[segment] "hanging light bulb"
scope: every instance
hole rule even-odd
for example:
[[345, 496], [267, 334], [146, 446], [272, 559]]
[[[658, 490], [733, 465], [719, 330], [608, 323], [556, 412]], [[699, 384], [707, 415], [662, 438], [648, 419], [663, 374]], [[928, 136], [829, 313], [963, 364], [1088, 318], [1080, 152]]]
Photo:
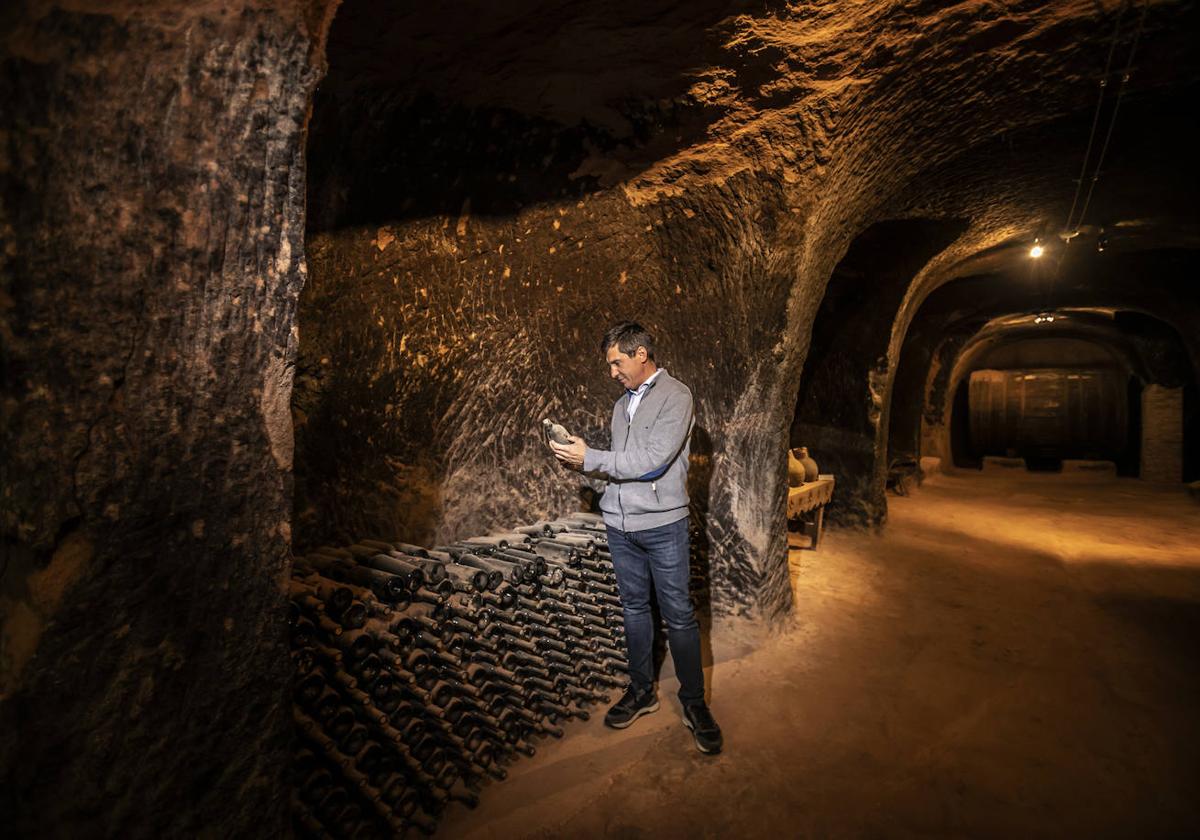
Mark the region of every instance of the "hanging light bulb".
[[1040, 239], [1035, 239], [1035, 243], [1031, 248], [1029, 252], [1029, 257], [1036, 259], [1042, 257], [1045, 251], [1044, 247], [1040, 243]]

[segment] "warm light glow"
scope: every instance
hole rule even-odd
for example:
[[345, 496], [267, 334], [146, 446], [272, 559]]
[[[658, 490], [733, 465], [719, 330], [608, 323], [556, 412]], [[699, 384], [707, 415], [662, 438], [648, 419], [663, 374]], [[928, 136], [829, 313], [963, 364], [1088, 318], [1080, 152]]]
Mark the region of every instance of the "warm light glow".
[[1029, 255], [1033, 258], [1040, 258], [1044, 253], [1044, 247], [1039, 244], [1034, 244], [1030, 250]]

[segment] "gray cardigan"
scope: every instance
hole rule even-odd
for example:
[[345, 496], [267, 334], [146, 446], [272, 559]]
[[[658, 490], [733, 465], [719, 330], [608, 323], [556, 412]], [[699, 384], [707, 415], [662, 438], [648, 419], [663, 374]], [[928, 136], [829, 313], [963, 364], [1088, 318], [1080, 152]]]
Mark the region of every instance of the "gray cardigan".
[[606, 525], [624, 531], [638, 531], [670, 524], [688, 516], [687, 478], [690, 435], [694, 421], [692, 394], [686, 386], [662, 369], [642, 398], [631, 422], [626, 421], [627, 391], [614, 404], [611, 423], [612, 450], [586, 449], [583, 470], [593, 478], [602, 479], [604, 492], [600, 505]]

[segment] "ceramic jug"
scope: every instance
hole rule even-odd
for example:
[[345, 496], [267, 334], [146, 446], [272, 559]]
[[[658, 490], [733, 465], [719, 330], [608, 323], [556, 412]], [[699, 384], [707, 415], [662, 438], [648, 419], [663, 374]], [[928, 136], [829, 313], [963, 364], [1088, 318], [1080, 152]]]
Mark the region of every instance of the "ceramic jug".
[[817, 463], [810, 456], [807, 447], [799, 447], [797, 451], [798, 453], [798, 461], [802, 465], [805, 482], [817, 481], [819, 473]]
[[805, 480], [805, 469], [803, 463], [798, 459], [796, 454], [798, 450], [789, 449], [788, 454], [788, 481], [789, 487], [796, 487], [802, 485]]

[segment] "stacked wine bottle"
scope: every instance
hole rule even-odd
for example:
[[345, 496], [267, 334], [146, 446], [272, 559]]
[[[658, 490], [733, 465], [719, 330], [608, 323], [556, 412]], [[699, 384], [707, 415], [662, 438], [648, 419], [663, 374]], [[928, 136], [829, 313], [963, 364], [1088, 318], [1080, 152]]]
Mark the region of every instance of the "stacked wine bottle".
[[562, 722], [588, 718], [588, 708], [609, 701], [609, 693], [627, 682], [623, 623], [603, 523], [593, 514], [579, 514], [432, 549], [367, 539], [345, 548], [321, 548], [296, 561], [291, 587], [291, 651], [297, 674], [294, 711], [300, 742], [293, 764], [295, 828], [302, 837], [390, 837], [416, 830], [430, 835], [450, 802], [475, 807], [483, 784], [506, 777], [505, 765], [522, 755], [534, 755], [538, 738], [563, 736]]

